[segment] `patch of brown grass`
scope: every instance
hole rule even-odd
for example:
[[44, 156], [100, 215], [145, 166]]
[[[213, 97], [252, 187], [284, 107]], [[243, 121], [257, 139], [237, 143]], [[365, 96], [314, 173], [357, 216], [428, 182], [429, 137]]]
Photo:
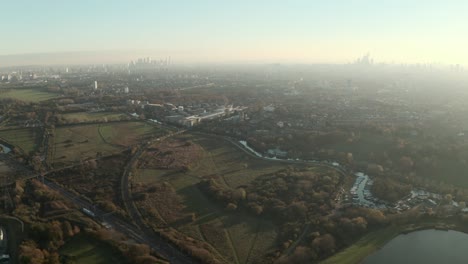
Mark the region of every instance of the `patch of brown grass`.
[[148, 169], [178, 169], [189, 168], [190, 166], [201, 158], [203, 151], [199, 145], [192, 142], [180, 139], [170, 139], [162, 142], [154, 147], [149, 149], [144, 155], [141, 160], [140, 167]]
[[162, 218], [163, 221], [168, 224], [180, 224], [183, 222], [191, 222], [191, 216], [183, 212], [185, 208], [182, 198], [177, 194], [172, 186], [168, 183], [161, 183], [159, 184], [153, 184], [149, 186], [136, 186], [135, 191], [136, 194], [141, 193], [146, 194], [143, 199], [136, 201], [137, 205], [146, 212], [155, 218]]

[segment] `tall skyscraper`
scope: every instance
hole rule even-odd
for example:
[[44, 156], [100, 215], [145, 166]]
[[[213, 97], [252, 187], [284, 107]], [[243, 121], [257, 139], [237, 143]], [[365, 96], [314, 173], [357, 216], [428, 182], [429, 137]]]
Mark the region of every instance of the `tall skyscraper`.
[[96, 80], [94, 83], [94, 90], [97, 90], [98, 88], [98, 84]]

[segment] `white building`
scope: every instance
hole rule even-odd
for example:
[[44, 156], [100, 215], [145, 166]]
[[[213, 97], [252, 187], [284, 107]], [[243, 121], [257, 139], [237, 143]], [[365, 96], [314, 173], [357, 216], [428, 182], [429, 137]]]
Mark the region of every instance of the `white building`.
[[97, 90], [98, 88], [98, 84], [96, 80], [94, 83], [94, 90]]

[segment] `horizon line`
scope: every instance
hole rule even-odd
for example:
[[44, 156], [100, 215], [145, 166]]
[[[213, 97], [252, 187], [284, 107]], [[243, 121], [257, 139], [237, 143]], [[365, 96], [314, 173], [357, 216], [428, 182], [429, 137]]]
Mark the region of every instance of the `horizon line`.
[[[0, 68], [38, 66], [53, 66], [102, 65], [118, 65], [127, 64], [140, 58], [145, 58], [149, 57], [157, 60], [171, 57], [172, 65], [237, 65], [241, 64], [262, 65], [276, 64], [291, 65], [351, 65], [355, 64], [357, 60], [368, 54], [368, 52], [356, 57], [351, 60], [319, 61], [321, 60], [314, 61], [310, 59], [285, 58], [241, 59], [206, 59], [182, 58], [177, 58], [177, 51], [160, 51], [148, 49], [131, 50], [125, 49], [116, 49], [114, 50], [83, 50], [67, 51], [45, 52], [33, 52], [4, 54], [0, 54]], [[65, 62], [66, 58], [60, 58], [61, 62], [53, 62], [53, 56], [68, 55], [94, 55], [99, 54], [103, 55], [108, 54], [120, 55], [120, 56], [92, 62], [77, 62], [76, 59], [87, 59], [82, 57], [75, 58], [75, 62]], [[468, 66], [462, 63], [447, 63], [434, 61], [432, 62], [416, 62], [378, 61], [374, 60], [370, 65], [393, 65], [408, 66], [412, 65], [449, 66], [457, 66], [464, 67]], [[46, 62], [40, 61], [48, 58], [23, 58], [28, 56], [52, 56], [47, 59], [52, 61]], [[99, 59], [95, 57], [91, 57], [87, 60]], [[5, 62], [1, 60], [9, 59], [11, 62]], [[168, 55], [154, 54], [162, 52]], [[183, 51], [180, 53], [185, 53], [188, 51]], [[30, 62], [23, 62], [27, 60]]]

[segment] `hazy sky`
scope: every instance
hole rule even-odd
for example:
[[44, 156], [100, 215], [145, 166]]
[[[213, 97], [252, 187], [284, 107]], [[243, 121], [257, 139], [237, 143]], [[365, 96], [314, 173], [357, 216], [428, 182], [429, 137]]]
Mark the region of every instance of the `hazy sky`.
[[[146, 54], [155, 57], [172, 56], [176, 61], [187, 62], [310, 62], [349, 62], [368, 51], [377, 61], [396, 62], [432, 62], [468, 64], [468, 0], [273, 0], [131, 0], [126, 1], [110, 0], [6, 0], [1, 2], [0, 24], [2, 33], [0, 39], [0, 55], [80, 51], [113, 51], [99, 55], [99, 59], [110, 61], [125, 61], [129, 58]], [[2, 58], [11, 58], [11, 56], [0, 56], [0, 65]]]

